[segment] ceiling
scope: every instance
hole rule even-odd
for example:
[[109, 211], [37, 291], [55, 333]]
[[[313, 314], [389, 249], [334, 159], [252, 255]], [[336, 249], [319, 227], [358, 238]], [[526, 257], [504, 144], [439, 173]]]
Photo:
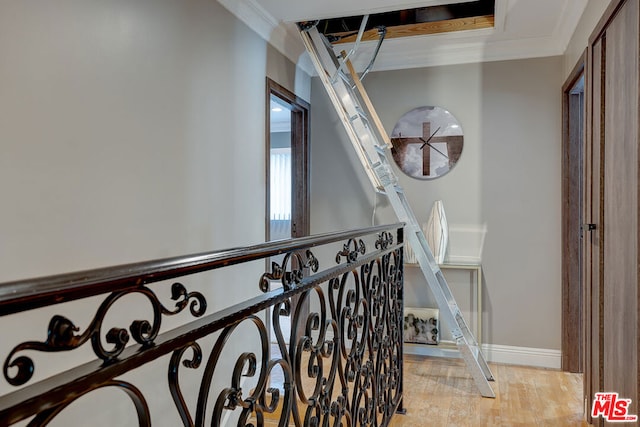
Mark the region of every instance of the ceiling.
[[[514, 59], [562, 55], [589, 0], [495, 0], [495, 12], [494, 27], [490, 28], [385, 39], [372, 71]], [[312, 65], [306, 56], [294, 22], [319, 19], [344, 17], [466, 2], [470, 0], [425, 0], [421, 1], [389, 0], [217, 0], [293, 61], [312, 75]], [[356, 68], [362, 69], [367, 65], [377, 42], [368, 41], [362, 43], [354, 60]], [[339, 49], [349, 49], [351, 44], [340, 44]]]

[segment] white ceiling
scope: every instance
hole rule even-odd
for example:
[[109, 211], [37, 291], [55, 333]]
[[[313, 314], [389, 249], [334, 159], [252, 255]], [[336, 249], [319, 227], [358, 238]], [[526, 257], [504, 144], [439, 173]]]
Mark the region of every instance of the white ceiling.
[[[372, 71], [514, 59], [562, 55], [589, 0], [496, 0], [495, 28], [391, 39], [385, 40]], [[463, 2], [468, 0], [427, 0], [419, 1], [391, 0], [218, 0], [228, 9], [288, 57], [311, 74], [312, 68], [309, 60], [303, 55], [304, 50], [294, 23], [298, 21], [358, 15], [370, 13]], [[356, 67], [362, 69], [368, 62], [376, 42], [366, 42], [361, 45], [358, 55], [354, 61]], [[340, 49], [349, 49], [349, 45], [341, 45]]]

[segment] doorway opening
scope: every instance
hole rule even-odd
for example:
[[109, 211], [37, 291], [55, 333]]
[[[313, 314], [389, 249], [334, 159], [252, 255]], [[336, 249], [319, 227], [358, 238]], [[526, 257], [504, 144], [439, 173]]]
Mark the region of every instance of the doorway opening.
[[584, 287], [583, 266], [584, 215], [584, 186], [585, 102], [585, 82], [584, 69], [585, 55], [582, 56], [563, 88], [563, 131], [562, 154], [562, 370], [574, 373], [582, 373], [584, 368], [585, 334], [584, 304], [585, 292]]
[[[266, 139], [267, 147], [266, 171], [267, 175], [266, 208], [266, 241], [308, 236], [310, 232], [309, 193], [309, 146], [308, 141], [309, 119], [309, 104], [287, 89], [267, 77], [266, 112]], [[286, 343], [291, 335], [291, 318], [298, 308], [298, 300], [293, 300], [291, 303], [290, 316], [279, 316], [280, 330]], [[284, 254], [267, 260], [267, 271], [271, 270], [271, 263], [275, 262], [282, 266]], [[306, 319], [309, 310], [308, 301], [300, 307], [299, 319]], [[273, 328], [273, 322], [269, 318], [271, 342], [275, 341], [276, 333]], [[271, 290], [277, 289], [283, 285], [278, 281], [271, 281], [270, 286]], [[294, 264], [288, 268], [300, 268]], [[302, 321], [299, 327], [304, 327]]]

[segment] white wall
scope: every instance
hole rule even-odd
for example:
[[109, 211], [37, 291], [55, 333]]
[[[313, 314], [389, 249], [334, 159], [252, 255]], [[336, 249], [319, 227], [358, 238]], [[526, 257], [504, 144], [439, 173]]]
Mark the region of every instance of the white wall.
[[[264, 240], [265, 172], [265, 98], [266, 76], [308, 98], [309, 78], [297, 71], [294, 65], [213, 0], [55, 1], [12, 0], [0, 2], [0, 238], [0, 282], [18, 279], [256, 243]], [[210, 312], [259, 292], [257, 285], [264, 264], [258, 263], [202, 279], [186, 279], [188, 290], [199, 289], [207, 295]], [[82, 329], [98, 306], [70, 305], [35, 314], [0, 318], [0, 353], [4, 356], [18, 341], [44, 339], [50, 313], [68, 314]], [[53, 358], [36, 366], [38, 378], [57, 369]], [[154, 425], [177, 425], [175, 410], [167, 406], [168, 418], [154, 419]], [[91, 356], [91, 352], [63, 357], [60, 363], [68, 367]], [[120, 313], [142, 309], [139, 300], [115, 310]], [[170, 293], [165, 285], [154, 288], [168, 305]], [[2, 380], [0, 394], [11, 390]], [[165, 373], [157, 378], [166, 387]]]
[[[443, 200], [450, 228], [487, 229], [482, 256], [484, 271], [484, 341], [493, 344], [550, 349], [560, 349], [560, 186], [561, 86], [562, 58], [556, 57], [538, 59], [372, 73], [365, 79], [365, 86], [388, 133], [405, 112], [423, 105], [438, 105], [452, 112], [461, 123], [465, 133], [464, 151], [458, 165], [446, 176], [434, 181], [414, 180], [395, 169], [419, 220], [425, 222], [434, 200]], [[313, 142], [313, 232], [370, 224], [373, 210], [373, 193], [334, 112], [328, 112], [330, 106], [319, 81], [313, 78], [312, 138]], [[426, 304], [425, 284], [419, 274], [408, 271], [405, 293], [407, 306]], [[394, 220], [382, 195], [378, 197], [377, 222], [386, 222]], [[457, 275], [451, 287], [464, 298], [468, 277]]]
[[584, 51], [587, 47], [589, 38], [596, 25], [611, 2], [611, 0], [602, 0], [598, 1], [589, 1], [577, 26], [566, 50], [563, 59], [563, 75], [566, 80]]
[[264, 182], [264, 107], [265, 75], [272, 71], [276, 80], [293, 88], [295, 68], [214, 1], [83, 2], [70, 0], [44, 4], [28, 1], [3, 2], [0, 11], [0, 144], [0, 188], [4, 207], [0, 212], [0, 281], [224, 247], [263, 241], [263, 218]]

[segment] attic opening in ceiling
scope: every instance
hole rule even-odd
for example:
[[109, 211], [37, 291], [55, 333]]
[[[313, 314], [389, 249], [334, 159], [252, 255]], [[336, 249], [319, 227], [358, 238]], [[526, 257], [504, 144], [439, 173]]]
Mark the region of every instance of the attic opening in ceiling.
[[[387, 31], [386, 38], [404, 37], [488, 28], [494, 28], [495, 0], [479, 0], [446, 5], [414, 8], [374, 14], [370, 15], [362, 41], [378, 40], [378, 27], [386, 27]], [[332, 18], [319, 21], [317, 28], [333, 43], [346, 43], [355, 41], [363, 16], [363, 15], [356, 16]]]

